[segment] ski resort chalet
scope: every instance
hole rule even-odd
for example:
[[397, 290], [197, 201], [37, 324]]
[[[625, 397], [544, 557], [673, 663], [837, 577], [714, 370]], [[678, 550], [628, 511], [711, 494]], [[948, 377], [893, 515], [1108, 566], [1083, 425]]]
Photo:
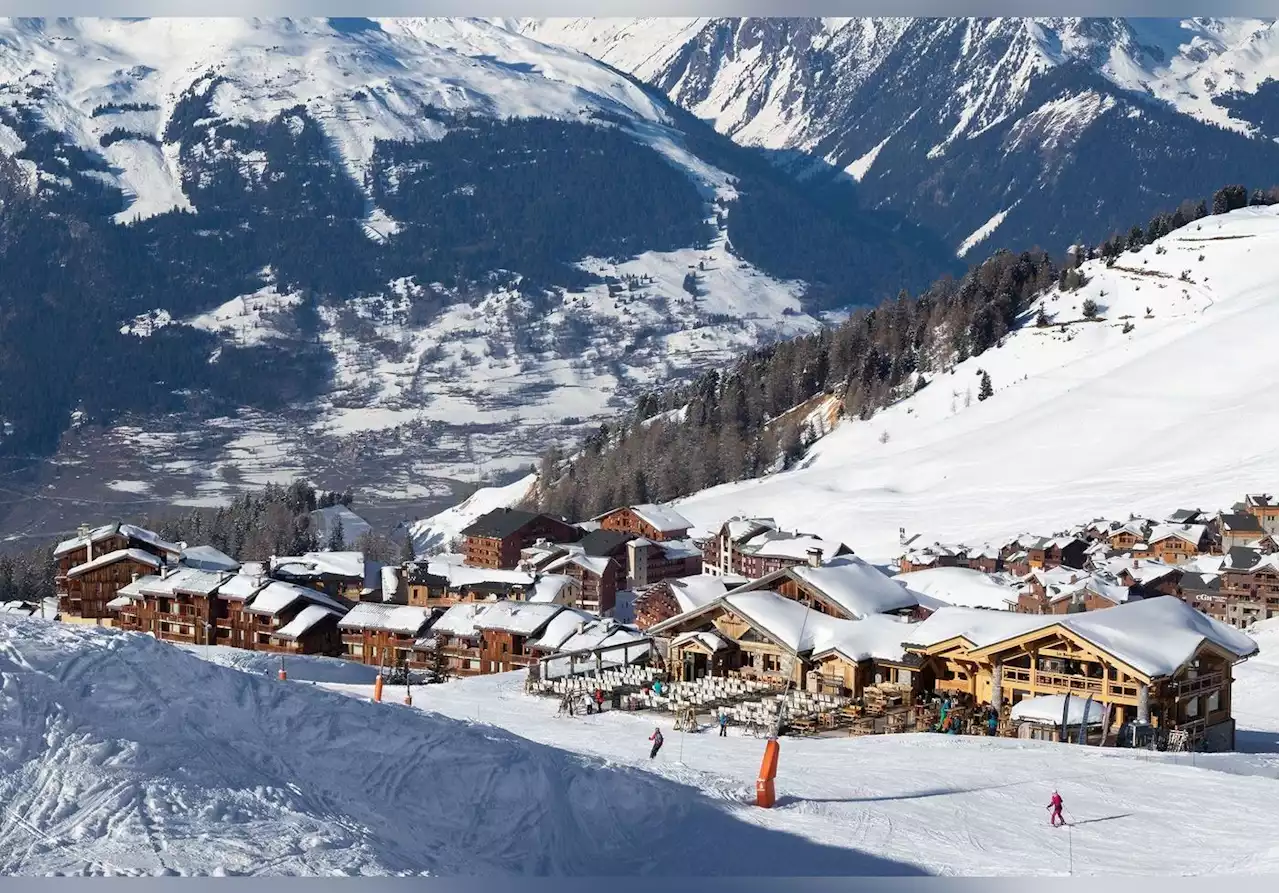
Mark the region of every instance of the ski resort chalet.
[[107, 606], [137, 575], [154, 573], [163, 567], [177, 564], [183, 549], [182, 545], [167, 542], [153, 532], [130, 524], [114, 523], [95, 528], [81, 527], [76, 537], [60, 542], [53, 551], [57, 566], [55, 585], [63, 618], [69, 622], [111, 623], [113, 616]]

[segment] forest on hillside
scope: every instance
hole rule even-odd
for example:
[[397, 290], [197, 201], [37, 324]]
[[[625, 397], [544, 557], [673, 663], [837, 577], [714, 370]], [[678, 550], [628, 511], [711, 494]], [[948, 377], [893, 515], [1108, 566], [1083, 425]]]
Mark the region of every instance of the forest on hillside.
[[[822, 432], [791, 409], [827, 393], [841, 399], [845, 416], [862, 419], [925, 386], [963, 360], [989, 350], [1032, 313], [1036, 297], [1055, 284], [1066, 289], [1080, 287], [1079, 263], [1098, 257], [1109, 263], [1207, 214], [1222, 214], [1248, 205], [1277, 204], [1277, 187], [1251, 191], [1233, 184], [1218, 190], [1210, 200], [1189, 200], [1124, 233], [1112, 233], [1095, 247], [1077, 246], [1057, 262], [1041, 249], [1019, 253], [1000, 250], [958, 280], [946, 275], [915, 297], [904, 291], [877, 306], [857, 310], [840, 325], [752, 351], [726, 369], [708, 371], [691, 384], [645, 394], [627, 416], [601, 426], [570, 454], [555, 449], [542, 457], [534, 505], [569, 518], [588, 518], [617, 505], [673, 500], [722, 483], [752, 478], [790, 467]], [[990, 381], [984, 378], [975, 397], [981, 401], [990, 393]]]

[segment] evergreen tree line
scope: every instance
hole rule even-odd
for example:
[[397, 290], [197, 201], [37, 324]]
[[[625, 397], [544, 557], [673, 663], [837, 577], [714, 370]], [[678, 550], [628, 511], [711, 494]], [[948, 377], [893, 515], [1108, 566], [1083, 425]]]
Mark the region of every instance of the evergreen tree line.
[[388, 537], [370, 530], [351, 540], [345, 537], [340, 521], [323, 540], [312, 521], [310, 512], [337, 505], [351, 507], [355, 497], [350, 489], [343, 492], [318, 490], [307, 481], [299, 480], [287, 485], [268, 484], [261, 492], [239, 495], [227, 506], [214, 510], [196, 509], [184, 514], [171, 514], [142, 519], [139, 523], [172, 542], [185, 542], [191, 545], [211, 545], [239, 561], [266, 561], [273, 556], [298, 555], [308, 551], [327, 550], [333, 551], [352, 550], [362, 551], [371, 560], [389, 562], [400, 561], [403, 549]]
[[[542, 457], [533, 506], [573, 519], [591, 517], [617, 505], [669, 501], [718, 484], [755, 477], [792, 466], [823, 432], [808, 420], [807, 402], [826, 394], [841, 398], [844, 415], [865, 420], [878, 410], [926, 386], [953, 387], [946, 378], [956, 364], [996, 346], [1032, 308], [1036, 299], [1082, 259], [1111, 256], [1119, 236], [1113, 234], [1096, 248], [1073, 252], [1064, 265], [1038, 249], [1017, 254], [1002, 249], [958, 280], [946, 275], [914, 298], [904, 291], [876, 307], [858, 309], [838, 326], [754, 350], [724, 370], [709, 370], [690, 383], [642, 395], [632, 412], [595, 430], [570, 456], [554, 449]], [[1185, 203], [1172, 213], [1158, 215], [1141, 235], [1164, 232], [1175, 220], [1186, 224], [1209, 212], [1222, 213], [1250, 204], [1275, 204], [1276, 188], [1250, 193], [1242, 186], [1228, 186], [1216, 192], [1208, 207], [1204, 202]], [[977, 399], [982, 401], [994, 393], [989, 373], [981, 371]], [[965, 405], [973, 399], [972, 386], [965, 385]]]
[[30, 549], [14, 554], [0, 554], [0, 604], [11, 601], [37, 602], [44, 598], [52, 598], [55, 594], [56, 562], [53, 555], [53, 547], [49, 545]]

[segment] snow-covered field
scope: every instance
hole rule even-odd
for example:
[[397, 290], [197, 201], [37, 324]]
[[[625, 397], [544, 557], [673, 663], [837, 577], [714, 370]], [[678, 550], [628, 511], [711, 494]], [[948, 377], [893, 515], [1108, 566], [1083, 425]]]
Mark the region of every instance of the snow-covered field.
[[[1280, 280], [1275, 259], [1280, 248], [1280, 217], [1275, 206], [1204, 218], [1135, 253], [1126, 251], [1110, 270], [1099, 261], [1085, 264], [1088, 283], [1075, 292], [1052, 292], [1043, 303], [1052, 326], [1036, 328], [1033, 318], [998, 347], [958, 364], [952, 374], [930, 376], [927, 387], [865, 422], [846, 421], [815, 445], [799, 470], [707, 490], [677, 503], [680, 512], [705, 530], [736, 514], [774, 518], [781, 524], [847, 542], [870, 561], [885, 562], [900, 554], [897, 532], [901, 526], [924, 541], [979, 542], [1027, 531], [1046, 533], [1100, 516], [1127, 517], [1129, 512], [1161, 517], [1178, 506], [1229, 507], [1247, 492], [1272, 489], [1280, 459], [1280, 373], [1274, 346], [1280, 319]], [[986, 401], [977, 400], [980, 372], [988, 372], [996, 393]], [[1085, 321], [1081, 309], [1086, 298], [1098, 303], [1099, 320]]]
[[[736, 734], [676, 733], [668, 716], [617, 713], [561, 719], [555, 701], [526, 696], [520, 672], [416, 688], [410, 709], [393, 686], [380, 706], [369, 703], [371, 685], [298, 682], [329, 661], [289, 657], [290, 682], [278, 682], [270, 654], [238, 659], [231, 649], [180, 649], [140, 636], [29, 619], [0, 618], [0, 873], [185, 874], [745, 874], [1149, 875], [1274, 874], [1278, 869], [1275, 737], [1269, 754], [1162, 755], [1044, 743], [929, 735], [783, 740], [777, 808], [765, 812], [750, 805], [764, 742]], [[1263, 654], [1239, 668], [1236, 695], [1242, 729], [1276, 728], [1275, 623], [1258, 633]], [[1063, 794], [1070, 830], [1049, 828], [1044, 807], [1053, 788]], [[651, 763], [646, 740], [655, 723], [665, 730], [667, 745]]]
[[536, 481], [536, 475], [530, 474], [506, 486], [482, 488], [463, 502], [436, 515], [413, 524], [409, 531], [417, 554], [426, 554], [448, 548], [461, 535], [461, 531], [483, 515], [492, 510], [517, 505], [527, 497]]

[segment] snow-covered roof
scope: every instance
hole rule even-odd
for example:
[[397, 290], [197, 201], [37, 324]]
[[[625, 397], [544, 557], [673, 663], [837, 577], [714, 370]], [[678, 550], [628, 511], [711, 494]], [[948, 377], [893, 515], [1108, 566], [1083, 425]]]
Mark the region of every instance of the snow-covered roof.
[[300, 600], [328, 607], [341, 614], [345, 614], [348, 610], [346, 606], [322, 592], [282, 581], [271, 581], [265, 588], [258, 592], [244, 609], [252, 613], [274, 616]]
[[672, 639], [671, 644], [673, 648], [689, 642], [697, 642], [709, 651], [714, 653], [732, 648], [733, 643], [714, 631], [695, 631], [682, 634]]
[[631, 627], [624, 626], [609, 618], [592, 620], [579, 632], [574, 633], [554, 650], [565, 653], [580, 653], [646, 639], [646, 635]]
[[679, 578], [674, 578], [667, 581], [682, 613], [702, 607], [723, 596], [729, 590], [724, 577], [707, 574], [702, 574]]
[[891, 579], [918, 596], [922, 594], [950, 605], [999, 610], [1004, 610], [1009, 602], [1017, 597], [1013, 588], [1000, 582], [992, 575], [976, 570], [954, 567], [941, 567], [899, 574]]
[[240, 568], [239, 562], [212, 546], [208, 545], [186, 547], [179, 557], [179, 563], [185, 566], [212, 571], [223, 571], [234, 572]]
[[631, 507], [639, 518], [657, 530], [664, 532], [674, 532], [686, 530], [692, 527], [691, 522], [673, 509], [667, 506], [658, 504], [642, 504]]
[[272, 574], [303, 578], [325, 575], [361, 581], [363, 588], [368, 591], [377, 590], [381, 585], [380, 571], [383, 563], [366, 560], [363, 553], [358, 551], [306, 552], [300, 556], [273, 557], [270, 564]]
[[476, 624], [479, 616], [488, 605], [483, 603], [461, 603], [452, 606], [441, 615], [430, 628], [430, 635], [441, 634], [451, 636], [474, 637], [480, 633]]
[[341, 629], [375, 629], [404, 635], [417, 636], [431, 618], [431, 613], [428, 609], [416, 606], [386, 604], [370, 602], [359, 602], [338, 622]]
[[535, 580], [535, 575], [524, 571], [475, 567], [434, 560], [428, 563], [429, 572], [446, 579], [450, 589], [480, 586], [486, 584], [496, 584], [510, 586], [531, 587]]
[[639, 504], [631, 506], [623, 506], [597, 516], [591, 520], [597, 521], [615, 513], [629, 508], [639, 518], [644, 522], [660, 532], [678, 532], [690, 529], [693, 524], [673, 509], [665, 505], [653, 504]]
[[597, 577], [602, 577], [608, 572], [611, 559], [602, 557], [588, 556], [584, 554], [570, 554], [549, 564], [545, 569], [548, 573], [554, 573], [565, 569], [572, 565], [580, 568]]
[[324, 619], [331, 616], [340, 616], [339, 612], [322, 605], [308, 605], [292, 620], [280, 629], [272, 634], [272, 638], [294, 641], [302, 637]]
[[537, 577], [532, 590], [527, 594], [526, 599], [529, 603], [538, 604], [548, 604], [556, 602], [561, 596], [564, 590], [575, 585], [575, 581], [570, 577], [558, 574], [542, 574]]
[[134, 599], [125, 595], [118, 595], [117, 597], [109, 601], [106, 605], [107, 610], [117, 611], [132, 604]]
[[1207, 641], [1241, 658], [1256, 653], [1257, 643], [1248, 636], [1197, 611], [1180, 599], [1171, 595], [1122, 603], [1106, 610], [1064, 615], [1030, 615], [949, 608], [936, 612], [913, 629], [910, 643], [925, 647], [962, 635], [979, 651], [1039, 629], [1061, 626], [1138, 671], [1154, 678], [1173, 674]]
[[112, 551], [103, 555], [69, 569], [68, 576], [72, 577], [127, 559], [157, 569], [162, 565], [161, 559], [151, 553], [139, 549], [129, 548]]
[[559, 650], [560, 646], [576, 634], [581, 626], [593, 623], [598, 619], [593, 615], [575, 608], [567, 608], [554, 616], [542, 631], [540, 637], [527, 643], [530, 648], [549, 651]]
[[201, 570], [197, 568], [179, 567], [162, 576], [156, 575], [149, 575], [138, 580], [138, 589], [143, 595], [165, 596], [177, 593], [207, 596], [214, 593], [231, 575], [221, 572]]
[[[1067, 725], [1078, 725], [1085, 723], [1085, 706], [1088, 698], [1081, 696], [1071, 696], [1069, 705], [1064, 703], [1066, 695], [1044, 695], [1021, 700], [1013, 706], [1010, 714], [1012, 720], [1056, 725], [1062, 722], [1064, 707], [1067, 712]], [[1095, 724], [1103, 722], [1105, 713], [1104, 705], [1098, 701], [1088, 701], [1088, 724]]]
[[945, 607], [936, 611], [923, 621], [910, 627], [905, 642], [923, 648], [929, 648], [951, 639], [962, 638], [977, 647], [1014, 637], [1054, 622], [1041, 615], [1022, 614], [1006, 611], [997, 611], [960, 607]]
[[798, 566], [791, 568], [789, 572], [839, 606], [853, 618], [857, 618], [917, 607], [918, 602], [911, 592], [868, 563], [854, 556], [844, 556], [820, 567]]
[[901, 660], [904, 655], [903, 643], [908, 637], [911, 625], [890, 617], [876, 614], [853, 620], [834, 618], [771, 591], [729, 593], [722, 600], [730, 609], [749, 620], [781, 644], [796, 653], [813, 652], [814, 656], [837, 651], [853, 662], [874, 658], [886, 660]]
[[673, 560], [688, 558], [701, 557], [703, 551], [690, 539], [679, 539], [656, 543], [666, 559]]
[[392, 565], [385, 565], [380, 570], [380, 587], [384, 601], [392, 598], [399, 588], [399, 568]]
[[517, 635], [530, 636], [535, 635], [551, 620], [564, 609], [560, 605], [540, 604], [533, 604], [515, 601], [500, 601], [486, 606], [484, 610], [476, 617], [475, 624], [478, 629], [502, 631]]
[[763, 530], [776, 529], [777, 525], [773, 519], [765, 518], [748, 518], [734, 517], [722, 525], [722, 530], [726, 527], [729, 538], [734, 542], [740, 542], [749, 537], [753, 536]]
[[1207, 535], [1208, 530], [1205, 524], [1161, 524], [1154, 527], [1151, 531], [1148, 538], [1148, 543], [1155, 543], [1168, 538], [1176, 538], [1186, 542], [1193, 546], [1198, 546]]
[[55, 547], [54, 554], [58, 556], [118, 534], [125, 537], [138, 540], [175, 556], [180, 555], [182, 549], [179, 545], [166, 541], [154, 532], [135, 525], [122, 523], [103, 525], [93, 529], [85, 536], [78, 536], [61, 542]]
[[230, 577], [219, 587], [218, 594], [219, 598], [238, 600], [245, 600], [249, 598], [269, 583], [270, 579], [262, 575], [241, 572]]
[[825, 562], [833, 560], [841, 550], [847, 548], [843, 543], [827, 540], [808, 534], [793, 534], [775, 530], [766, 530], [755, 535], [742, 544], [740, 551], [761, 557], [803, 560], [807, 558], [811, 550], [819, 550], [820, 559]]

